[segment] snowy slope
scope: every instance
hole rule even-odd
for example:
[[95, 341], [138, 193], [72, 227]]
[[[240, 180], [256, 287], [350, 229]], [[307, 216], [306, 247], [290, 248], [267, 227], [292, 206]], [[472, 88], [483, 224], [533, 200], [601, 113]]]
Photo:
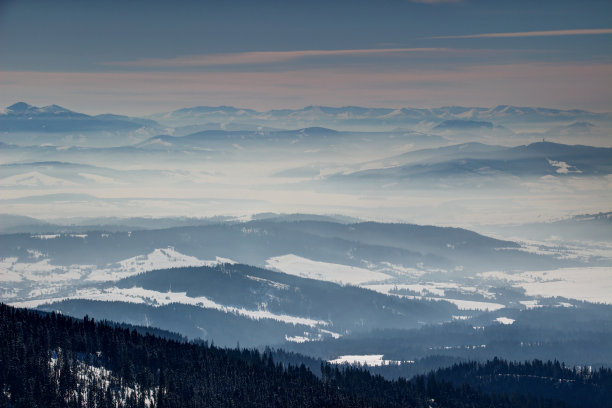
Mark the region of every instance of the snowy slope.
[[391, 278], [391, 276], [386, 274], [357, 267], [339, 264], [316, 261], [291, 254], [274, 257], [267, 260], [266, 267], [277, 270], [291, 275], [343, 284], [360, 285], [370, 282], [383, 281]]

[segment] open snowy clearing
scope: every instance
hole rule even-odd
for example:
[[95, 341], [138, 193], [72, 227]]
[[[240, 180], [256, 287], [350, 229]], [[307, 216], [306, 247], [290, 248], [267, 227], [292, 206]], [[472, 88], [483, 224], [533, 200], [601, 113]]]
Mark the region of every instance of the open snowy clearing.
[[501, 324], [508, 325], [510, 325], [514, 323], [515, 321], [515, 319], [513, 319], [505, 317], [499, 317], [495, 319], [495, 321]]
[[332, 360], [328, 360], [329, 363], [334, 364], [340, 364], [363, 365], [374, 366], [391, 365], [395, 365], [403, 363], [413, 363], [413, 361], [407, 361], [385, 360], [383, 358], [384, 355], [380, 354], [381, 355], [344, 355]]
[[458, 307], [459, 310], [466, 310], [489, 311], [494, 311], [502, 309], [506, 306], [499, 303], [488, 302], [474, 301], [458, 299], [450, 299], [444, 298], [439, 300], [444, 300], [454, 304]]
[[100, 282], [107, 281], [114, 281], [151, 270], [196, 266], [214, 266], [227, 263], [234, 264], [232, 260], [218, 257], [214, 260], [202, 260], [195, 257], [183, 254], [171, 247], [157, 249], [146, 255], [140, 255], [120, 261], [114, 264], [110, 264], [105, 268], [99, 268], [94, 265], [75, 265], [65, 266], [52, 264], [49, 258], [40, 259], [42, 255], [36, 254], [37, 262], [21, 262], [15, 257], [0, 259], [0, 281], [5, 283], [27, 281], [34, 281], [43, 283], [50, 282], [63, 282], [79, 280], [83, 278], [88, 281]]
[[357, 267], [339, 264], [316, 261], [291, 254], [269, 258], [266, 262], [266, 267], [273, 269], [292, 275], [307, 278], [343, 284], [361, 285], [368, 282], [384, 281], [390, 279], [390, 275]]
[[502, 272], [490, 272], [478, 274], [482, 278], [507, 282], [516, 287], [524, 288], [528, 296], [553, 297], [562, 297], [585, 301], [612, 304], [612, 267], [583, 267], [581, 268], [565, 268], [543, 271], [531, 271], [514, 274]]

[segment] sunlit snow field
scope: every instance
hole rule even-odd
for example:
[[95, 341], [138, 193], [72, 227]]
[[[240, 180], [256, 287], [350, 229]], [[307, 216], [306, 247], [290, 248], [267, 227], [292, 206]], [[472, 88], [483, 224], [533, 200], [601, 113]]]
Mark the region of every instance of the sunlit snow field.
[[[522, 306], [526, 308], [536, 307], [539, 299], [559, 297], [574, 300], [612, 304], [612, 267], [561, 268], [554, 270], [514, 272], [490, 271], [459, 279], [447, 273], [436, 274], [436, 281], [426, 272], [389, 264], [359, 267], [313, 260], [291, 254], [287, 254], [267, 259], [266, 266], [270, 269], [305, 278], [328, 281], [345, 285], [358, 286], [388, 295], [418, 299], [443, 300], [456, 304], [461, 311], [494, 311], [509, 306], [497, 300], [492, 288], [503, 286], [522, 288], [530, 299], [521, 301]], [[70, 299], [112, 300], [158, 306], [173, 303], [179, 303], [214, 309], [255, 319], [266, 318], [309, 325], [325, 326], [325, 322], [298, 317], [276, 315], [264, 310], [248, 310], [227, 305], [222, 305], [203, 297], [188, 297], [186, 293], [172, 292], [163, 293], [136, 287], [120, 289], [115, 287], [100, 289], [92, 286], [97, 283], [114, 281], [151, 270], [191, 266], [212, 266], [235, 262], [229, 259], [218, 257], [214, 260], [204, 260], [178, 252], [173, 247], [155, 249], [150, 253], [129, 258], [103, 268], [92, 265], [55, 265], [41, 253], [32, 253], [34, 260], [30, 262], [19, 262], [17, 258], [5, 258], [0, 260], [2, 291], [2, 298], [16, 306], [34, 307], [54, 301]], [[25, 284], [30, 291], [17, 295], [15, 288]], [[270, 285], [282, 286], [279, 282], [269, 281]], [[462, 294], [465, 298], [456, 299], [457, 293]], [[54, 239], [52, 235], [40, 239]], [[256, 277], [249, 277], [254, 280], [263, 280]]]

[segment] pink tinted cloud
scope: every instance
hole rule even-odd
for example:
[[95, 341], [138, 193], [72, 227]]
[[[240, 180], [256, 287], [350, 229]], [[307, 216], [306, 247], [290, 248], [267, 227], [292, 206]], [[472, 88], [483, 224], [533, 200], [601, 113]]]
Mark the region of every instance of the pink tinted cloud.
[[308, 105], [412, 106], [468, 105], [490, 106], [502, 104], [580, 108], [603, 111], [612, 111], [612, 64], [541, 64], [482, 65], [450, 70], [434, 69], [374, 70], [354, 68], [350, 70], [334, 68], [322, 69], [300, 69], [276, 72], [114, 72], [92, 73], [0, 72], [0, 104], [5, 106], [20, 100], [42, 105], [56, 103], [88, 112], [115, 112], [141, 115], [185, 106], [225, 104], [262, 110], [281, 107], [296, 108]]
[[115, 66], [146, 67], [198, 67], [222, 65], [235, 65], [258, 64], [285, 62], [307, 57], [363, 56], [370, 55], [416, 53], [435, 52], [433, 53], [454, 51], [446, 48], [382, 48], [380, 49], [352, 49], [330, 50], [307, 50], [285, 51], [265, 51], [217, 54], [183, 56], [174, 58], [164, 59], [146, 59], [131, 61], [108, 62], [104, 65]]
[[515, 32], [499, 33], [488, 33], [464, 35], [435, 36], [426, 38], [433, 39], [459, 39], [466, 38], [464, 39], [475, 38], [510, 38], [531, 37], [554, 36], [564, 36], [587, 35], [595, 35], [612, 34], [612, 29], [571, 29], [567, 30], [558, 30], [536, 31]]

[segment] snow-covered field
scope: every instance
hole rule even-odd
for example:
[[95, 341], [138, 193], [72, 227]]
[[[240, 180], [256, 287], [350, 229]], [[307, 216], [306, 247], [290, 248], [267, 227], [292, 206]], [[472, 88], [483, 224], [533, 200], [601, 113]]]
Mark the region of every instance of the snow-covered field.
[[341, 364], [360, 365], [377, 366], [398, 364], [405, 363], [413, 363], [413, 361], [407, 361], [385, 360], [383, 358], [384, 355], [380, 354], [381, 355], [344, 355], [332, 360], [327, 361], [332, 364]]
[[18, 262], [18, 257], [0, 258], [0, 282], [4, 283], [28, 281], [39, 281], [44, 283], [57, 282], [80, 279], [85, 274], [89, 273], [94, 266], [89, 265], [61, 266], [51, 264], [51, 260], [46, 258], [39, 261], [30, 263], [26, 262]]
[[285, 340], [289, 342], [297, 343], [301, 343], [313, 341], [318, 341], [322, 340], [327, 337], [337, 339], [343, 336], [338, 333], [329, 330], [318, 328], [316, 332], [305, 331], [302, 336], [298, 335], [293, 336], [285, 335]]
[[502, 272], [489, 272], [479, 274], [480, 278], [500, 281], [511, 284], [512, 286], [524, 288], [528, 296], [541, 297], [561, 297], [592, 302], [612, 304], [612, 267], [582, 267], [580, 268], [565, 268], [543, 271], [531, 271], [513, 274]]
[[[415, 299], [442, 300], [455, 304], [461, 311], [495, 311], [505, 308], [504, 301], [495, 299], [496, 288], [505, 287], [523, 288], [528, 299], [517, 298], [526, 309], [541, 307], [540, 298], [561, 297], [583, 301], [612, 304], [612, 267], [563, 268], [554, 270], [518, 272], [491, 271], [456, 279], [445, 273], [431, 273], [400, 265], [366, 264], [362, 267], [318, 261], [290, 254], [267, 258], [266, 267], [295, 276], [363, 287], [383, 294]], [[102, 267], [91, 265], [55, 265], [49, 256], [41, 251], [27, 250], [28, 258], [23, 261], [16, 257], [0, 258], [0, 290], [1, 300], [17, 306], [33, 307], [54, 301], [69, 299], [113, 300], [157, 306], [178, 303], [217, 310], [253, 319], [272, 319], [286, 323], [312, 327], [319, 331], [329, 323], [304, 317], [274, 314], [265, 310], [265, 305], [258, 310], [249, 310], [240, 307], [219, 304], [205, 297], [191, 297], [182, 292], [159, 292], [136, 288], [122, 289], [115, 287], [103, 289], [96, 288], [100, 282], [112, 282], [150, 270], [194, 266], [212, 266], [234, 262], [229, 259], [217, 257], [213, 260], [205, 260], [181, 253], [172, 247], [154, 249], [150, 254], [136, 256]], [[253, 276], [246, 277], [278, 289], [289, 289], [286, 285]], [[313, 339], [316, 335], [294, 336], [287, 341], [304, 341]], [[497, 318], [498, 323], [511, 324], [513, 319]], [[56, 239], [55, 235], [35, 236], [42, 240]], [[81, 234], [75, 238], [86, 238], [86, 234]]]
[[[417, 298], [443, 300], [453, 303], [461, 310], [494, 311], [504, 308], [505, 304], [495, 301], [494, 294], [487, 290], [500, 284], [523, 288], [527, 296], [536, 298], [562, 297], [579, 300], [612, 304], [612, 267], [567, 268], [545, 271], [532, 271], [517, 273], [500, 272], [496, 271], [477, 274], [478, 285], [468, 284], [449, 281], [417, 281], [413, 283], [389, 283], [397, 282], [398, 276], [394, 276], [374, 270], [339, 264], [316, 261], [290, 254], [267, 259], [266, 266], [296, 276], [359, 286], [385, 294]], [[474, 299], [466, 298], [454, 299], [449, 292], [474, 295]], [[534, 303], [523, 304], [528, 308], [537, 307], [537, 298]], [[413, 292], [412, 294], [401, 294], [402, 290]], [[410, 280], [418, 280], [418, 276], [412, 275]]]
[[505, 305], [499, 303], [476, 301], [444, 298], [443, 300], [447, 301], [456, 305], [459, 310], [466, 310], [489, 311], [494, 311], [499, 310], [505, 307]]
[[141, 255], [123, 260], [107, 269], [98, 269], [92, 272], [88, 275], [87, 280], [98, 281], [115, 281], [133, 275], [152, 270], [194, 266], [214, 266], [225, 263], [236, 263], [232, 260], [218, 257], [214, 260], [202, 260], [195, 257], [183, 254], [177, 251], [172, 247], [157, 249], [146, 255]]
[[[51, 282], [64, 282], [83, 278], [88, 281], [100, 282], [107, 281], [115, 281], [144, 272], [159, 269], [193, 266], [214, 266], [225, 263], [234, 263], [232, 260], [218, 257], [214, 260], [202, 260], [195, 257], [183, 254], [170, 247], [155, 250], [146, 255], [141, 255], [123, 260], [114, 264], [110, 264], [103, 268], [99, 268], [94, 265], [72, 265], [68, 266], [52, 264], [51, 259], [47, 258], [40, 259], [43, 255], [35, 254], [36, 262], [19, 262], [18, 258], [14, 257], [0, 259], [0, 282], [5, 283], [27, 281], [38, 281], [42, 283]], [[40, 239], [53, 239], [46, 237]]]
[[363, 268], [339, 264], [316, 261], [291, 254], [269, 258], [266, 262], [266, 267], [280, 271], [284, 273], [301, 277], [326, 281], [344, 284], [360, 285], [371, 282], [390, 280], [391, 276], [383, 273]]
[[131, 272], [140, 273], [145, 271], [178, 267], [195, 266], [215, 266], [221, 263], [235, 263], [229, 259], [219, 258], [213, 261], [207, 260], [201, 260], [195, 257], [183, 254], [177, 251], [172, 246], [164, 249], [155, 249], [151, 254], [133, 257], [119, 262], [122, 270]]
[[[612, 243], [604, 241], [570, 241], [562, 240], [557, 237], [552, 236], [548, 239], [543, 241], [535, 240], [530, 240], [515, 236], [498, 236], [498, 238], [511, 240], [520, 244], [519, 251], [542, 255], [552, 256], [558, 259], [569, 259], [582, 260], [588, 262], [595, 258], [602, 258], [612, 260]], [[497, 250], [506, 250], [511, 248], [501, 248]]]

